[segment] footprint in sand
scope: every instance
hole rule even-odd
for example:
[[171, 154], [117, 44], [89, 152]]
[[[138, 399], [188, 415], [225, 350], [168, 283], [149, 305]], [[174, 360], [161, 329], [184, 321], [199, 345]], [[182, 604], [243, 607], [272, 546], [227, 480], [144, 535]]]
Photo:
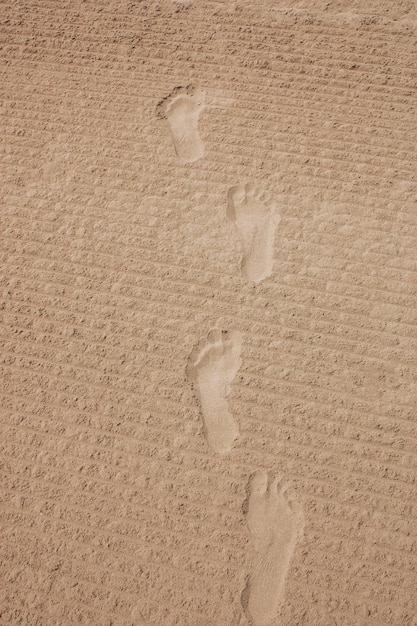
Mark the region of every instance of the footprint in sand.
[[276, 206], [269, 194], [258, 191], [254, 186], [248, 184], [235, 186], [229, 190], [227, 200], [227, 217], [234, 222], [242, 242], [243, 252], [243, 257], [241, 265], [241, 272], [244, 278], [253, 282], [259, 282], [271, 274], [273, 265], [273, 249], [275, 230], [280, 218], [277, 213]]
[[188, 365], [188, 376], [192, 383], [200, 402], [204, 426], [208, 442], [212, 449], [219, 453], [228, 453], [239, 435], [238, 427], [228, 407], [227, 397], [230, 392], [230, 386], [241, 364], [241, 338], [239, 333], [232, 331], [222, 331], [218, 329], [212, 329], [207, 338], [203, 339], [191, 353]]
[[167, 119], [172, 137], [175, 151], [180, 161], [184, 163], [190, 163], [196, 161], [202, 157], [204, 153], [204, 144], [200, 137], [198, 129], [198, 122], [200, 114], [204, 107], [202, 94], [191, 87], [178, 87], [172, 91], [170, 95], [163, 99], [158, 105], [157, 110], [160, 117]]
[[301, 538], [304, 526], [304, 519], [301, 505], [289, 489], [286, 483], [269, 475], [264, 471], [259, 471], [251, 476], [248, 487], [247, 512], [247, 522], [254, 548], [254, 566], [246, 588], [242, 595], [242, 603], [248, 617], [255, 626], [267, 626], [277, 618], [282, 600], [286, 578], [292, 554], [297, 541]]

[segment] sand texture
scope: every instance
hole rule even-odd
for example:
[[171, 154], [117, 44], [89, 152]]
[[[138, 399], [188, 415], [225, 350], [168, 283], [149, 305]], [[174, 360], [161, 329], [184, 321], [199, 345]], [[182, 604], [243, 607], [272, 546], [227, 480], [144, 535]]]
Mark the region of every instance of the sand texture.
[[354, 0], [206, 0], [5, 0], [1, 5], [1, 205], [0, 431], [1, 453], [0, 625], [12, 626], [417, 626], [417, 306], [416, 9], [414, 1]]

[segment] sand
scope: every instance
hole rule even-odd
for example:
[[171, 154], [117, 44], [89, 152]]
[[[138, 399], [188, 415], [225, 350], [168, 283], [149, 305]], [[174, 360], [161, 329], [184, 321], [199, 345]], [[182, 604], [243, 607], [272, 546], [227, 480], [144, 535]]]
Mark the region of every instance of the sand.
[[416, 14], [414, 2], [294, 0], [226, 1], [157, 1], [5, 0], [1, 9], [2, 158], [1, 249], [1, 416], [2, 510], [0, 621], [2, 625], [53, 626], [417, 626], [417, 345]]

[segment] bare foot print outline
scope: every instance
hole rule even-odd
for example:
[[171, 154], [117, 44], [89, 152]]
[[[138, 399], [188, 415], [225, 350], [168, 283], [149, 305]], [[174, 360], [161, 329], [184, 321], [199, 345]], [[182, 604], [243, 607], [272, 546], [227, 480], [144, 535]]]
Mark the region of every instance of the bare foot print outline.
[[254, 626], [267, 626], [277, 618], [283, 597], [288, 570], [294, 547], [301, 537], [304, 529], [304, 518], [301, 504], [294, 495], [286, 482], [263, 471], [257, 471], [251, 477], [248, 484], [247, 513], [247, 521], [254, 549], [254, 565], [246, 587], [242, 595], [243, 608]]
[[229, 410], [227, 398], [230, 392], [230, 387], [241, 364], [241, 335], [235, 331], [225, 331], [215, 328], [210, 331], [207, 338], [200, 341], [190, 355], [187, 370], [188, 376], [200, 402], [205, 433], [210, 446], [215, 452], [223, 454], [231, 451], [234, 442], [239, 436], [239, 430], [236, 422]]
[[205, 149], [203, 141], [201, 139], [198, 128], [198, 123], [200, 114], [204, 107], [203, 97], [201, 93], [189, 85], [188, 87], [177, 87], [165, 98], [158, 104], [157, 109], [159, 116], [167, 120], [173, 141], [175, 151], [180, 162], [185, 163], [191, 163], [196, 161], [203, 156]]
[[275, 231], [280, 220], [276, 205], [268, 193], [262, 192], [251, 184], [233, 186], [229, 189], [227, 197], [227, 217], [234, 222], [242, 243], [243, 255], [241, 266], [241, 273], [246, 280], [257, 283], [269, 276], [272, 272], [273, 264], [273, 251]]

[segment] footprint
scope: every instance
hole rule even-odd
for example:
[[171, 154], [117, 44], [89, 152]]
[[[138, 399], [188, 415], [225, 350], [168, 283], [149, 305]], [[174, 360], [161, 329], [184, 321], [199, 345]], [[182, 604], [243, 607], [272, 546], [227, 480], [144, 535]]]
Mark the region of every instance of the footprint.
[[204, 153], [204, 144], [200, 137], [198, 129], [198, 122], [200, 114], [204, 107], [202, 94], [198, 92], [192, 87], [178, 87], [172, 91], [170, 95], [163, 99], [158, 105], [157, 110], [160, 117], [167, 119], [172, 137], [176, 154], [181, 162], [186, 163], [190, 163], [196, 161], [202, 157]]
[[230, 386], [241, 364], [241, 338], [239, 333], [232, 331], [222, 331], [218, 329], [212, 329], [206, 339], [201, 340], [190, 356], [188, 366], [188, 376], [194, 387], [201, 404], [201, 409], [206, 436], [209, 444], [213, 450], [219, 453], [229, 453], [239, 435], [238, 427], [228, 407], [227, 397], [230, 392]]
[[247, 184], [232, 187], [228, 192], [227, 205], [227, 217], [234, 222], [242, 242], [243, 256], [241, 267], [241, 273], [245, 279], [258, 283], [272, 273], [273, 261], [273, 249], [275, 230], [280, 218], [276, 211], [276, 205], [268, 194], [259, 192], [254, 186]]
[[242, 603], [248, 617], [255, 626], [267, 626], [276, 619], [279, 612], [292, 553], [297, 542], [302, 536], [304, 525], [304, 519], [301, 505], [284, 481], [274, 478], [264, 471], [259, 471], [252, 475], [248, 485], [247, 522], [254, 548], [254, 566], [246, 588], [242, 595]]

